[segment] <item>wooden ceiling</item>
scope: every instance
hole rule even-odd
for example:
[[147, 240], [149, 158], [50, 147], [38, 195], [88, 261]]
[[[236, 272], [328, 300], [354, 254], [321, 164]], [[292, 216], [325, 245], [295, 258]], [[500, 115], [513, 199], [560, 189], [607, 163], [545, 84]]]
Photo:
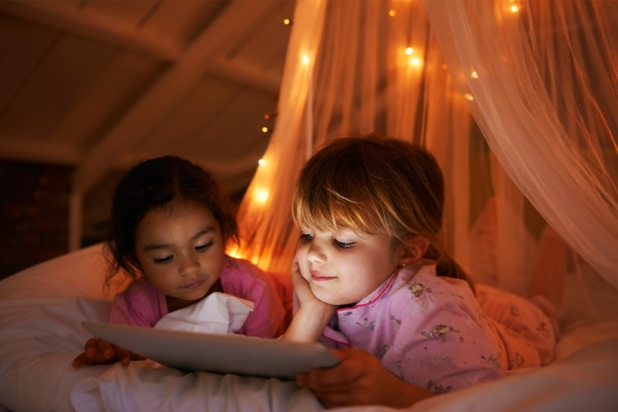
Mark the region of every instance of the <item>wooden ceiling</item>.
[[275, 113], [290, 29], [283, 21], [293, 16], [294, 0], [132, 0], [128, 1], [96, 0], [41, 1], [1, 0], [0, 5], [0, 159], [74, 166], [73, 191], [85, 195], [113, 170], [125, 170], [139, 159], [165, 154], [173, 154], [191, 159], [214, 172], [231, 191], [242, 190], [249, 182], [271, 136], [261, 131], [264, 126], [271, 128], [273, 120], [265, 120], [264, 114]]

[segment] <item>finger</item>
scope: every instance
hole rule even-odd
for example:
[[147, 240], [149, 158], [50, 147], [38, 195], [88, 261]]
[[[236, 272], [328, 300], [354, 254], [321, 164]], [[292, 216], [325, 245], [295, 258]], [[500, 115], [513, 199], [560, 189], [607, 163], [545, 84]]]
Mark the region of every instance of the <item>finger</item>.
[[86, 353], [84, 352], [83, 352], [74, 359], [72, 363], [72, 367], [76, 369], [80, 368], [81, 366], [85, 364], [86, 357]]
[[125, 366], [129, 365], [131, 359], [131, 355], [129, 351], [119, 346], [113, 345], [113, 348], [115, 353], [118, 357], [120, 361], [121, 364]]
[[98, 349], [98, 343], [99, 339], [94, 338], [90, 338], [86, 343], [84, 347], [86, 357], [91, 358], [95, 356]]
[[109, 342], [103, 339], [99, 339], [98, 342], [98, 352], [103, 355], [104, 360], [105, 359], [110, 359], [114, 358], [115, 352], [112, 344]]
[[302, 387], [308, 387], [309, 383], [309, 375], [307, 374], [298, 374], [296, 377], [296, 384]]

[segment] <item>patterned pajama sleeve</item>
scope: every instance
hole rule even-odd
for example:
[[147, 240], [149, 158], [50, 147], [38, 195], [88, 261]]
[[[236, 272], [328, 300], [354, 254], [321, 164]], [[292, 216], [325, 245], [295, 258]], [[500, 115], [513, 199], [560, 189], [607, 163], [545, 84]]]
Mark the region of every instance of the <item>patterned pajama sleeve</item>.
[[445, 393], [506, 376], [500, 363], [500, 349], [487, 331], [487, 323], [480, 309], [474, 300], [445, 290], [441, 291], [434, 289], [434, 293], [427, 293], [408, 307], [399, 311], [395, 338], [389, 347], [384, 348], [382, 362], [394, 375], [407, 382], [434, 393]]

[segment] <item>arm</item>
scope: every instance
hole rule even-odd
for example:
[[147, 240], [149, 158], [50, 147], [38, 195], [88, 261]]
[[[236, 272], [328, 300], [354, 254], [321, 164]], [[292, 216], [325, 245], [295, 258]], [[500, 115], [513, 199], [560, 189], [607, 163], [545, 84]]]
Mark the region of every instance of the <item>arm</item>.
[[375, 356], [366, 351], [358, 349], [331, 350], [342, 362], [336, 366], [328, 369], [314, 369], [308, 374], [302, 374], [297, 376], [297, 383], [301, 386], [311, 389], [327, 408], [356, 405], [381, 405], [401, 408], [410, 406], [419, 401], [436, 395], [428, 391], [419, 388], [397, 378], [388, 371]]
[[323, 302], [316, 298], [312, 292], [308, 283], [302, 276], [296, 259], [292, 264], [292, 274], [295, 292], [300, 306], [294, 315], [292, 320], [282, 339], [303, 342], [316, 342], [322, 333], [336, 309], [336, 306], [330, 305]]

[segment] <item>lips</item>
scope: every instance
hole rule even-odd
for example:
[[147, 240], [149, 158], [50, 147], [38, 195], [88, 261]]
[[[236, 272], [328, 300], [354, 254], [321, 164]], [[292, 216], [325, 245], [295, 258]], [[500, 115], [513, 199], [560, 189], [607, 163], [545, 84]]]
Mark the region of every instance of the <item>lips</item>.
[[206, 278], [202, 278], [185, 285], [181, 286], [182, 289], [194, 290], [199, 288], [203, 285], [206, 280]]
[[326, 276], [316, 271], [310, 271], [312, 281], [317, 282], [323, 282], [336, 279], [336, 277], [334, 277]]

